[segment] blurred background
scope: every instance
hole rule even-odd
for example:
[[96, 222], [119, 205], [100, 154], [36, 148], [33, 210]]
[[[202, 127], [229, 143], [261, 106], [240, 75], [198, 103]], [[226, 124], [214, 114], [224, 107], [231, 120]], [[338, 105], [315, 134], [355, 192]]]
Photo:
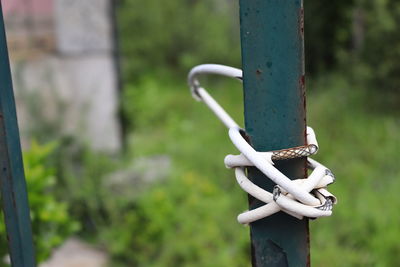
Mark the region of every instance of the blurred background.
[[[241, 67], [238, 1], [218, 0], [145, 0], [2, 0], [15, 90], [37, 256], [44, 266], [250, 266], [249, 243], [249, 228], [236, 223], [236, 215], [247, 208], [247, 196], [237, 187], [233, 172], [224, 168], [224, 155], [237, 152], [229, 141], [225, 128], [202, 103], [193, 102], [186, 83], [186, 76], [191, 67], [203, 63], [217, 63]], [[339, 0], [333, 1], [305, 0], [305, 17], [308, 124], [316, 130], [321, 149], [316, 158], [331, 168], [337, 178], [332, 190], [340, 200], [332, 217], [311, 222], [311, 258], [314, 266], [396, 266], [400, 264], [400, 195], [400, 166], [398, 162], [400, 119], [400, 2], [393, 0]], [[224, 79], [211, 79], [203, 81], [237, 121], [243, 122], [241, 83]], [[0, 222], [0, 256], [7, 259], [7, 248], [4, 225]]]

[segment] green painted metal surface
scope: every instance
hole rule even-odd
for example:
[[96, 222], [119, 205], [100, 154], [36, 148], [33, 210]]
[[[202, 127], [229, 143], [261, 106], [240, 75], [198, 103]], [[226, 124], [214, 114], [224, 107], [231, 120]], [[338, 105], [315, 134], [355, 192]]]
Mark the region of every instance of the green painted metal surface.
[[[305, 144], [305, 126], [306, 122], [305, 109], [304, 64], [304, 36], [303, 9], [302, 0], [240, 0], [241, 39], [242, 45], [242, 59], [244, 78], [245, 127], [252, 146], [259, 151], [267, 151], [292, 147]], [[268, 266], [309, 266], [309, 242], [308, 219], [300, 220], [280, 212], [272, 216], [255, 222], [250, 225], [253, 266], [261, 267]], [[277, 168], [292, 179], [304, 177], [306, 170], [306, 159], [296, 159], [276, 163]], [[271, 192], [274, 184], [256, 169], [248, 168], [249, 175], [253, 182]], [[249, 204], [251, 209], [258, 207], [264, 203], [249, 197]]]
[[[28, 267], [35, 266], [35, 262], [30, 219], [28, 202], [21, 150], [19, 135], [10, 69], [2, 11], [0, 5], [0, 169], [1, 173], [0, 178], [0, 182], [2, 202], [2, 207], [5, 219], [9, 249], [12, 265], [15, 267]], [[0, 238], [7, 238], [3, 236]]]

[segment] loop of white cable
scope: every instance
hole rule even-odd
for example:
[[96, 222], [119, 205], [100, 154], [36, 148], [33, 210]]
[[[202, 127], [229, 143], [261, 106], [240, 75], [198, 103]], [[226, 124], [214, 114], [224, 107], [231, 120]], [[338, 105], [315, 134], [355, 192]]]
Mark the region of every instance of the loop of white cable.
[[[243, 136], [244, 132], [222, 107], [218, 103], [205, 89], [201, 87], [197, 77], [202, 74], [216, 74], [230, 77], [242, 80], [242, 70], [226, 66], [214, 64], [205, 64], [194, 67], [189, 73], [188, 80], [192, 95], [196, 100], [204, 102], [225, 125], [229, 130], [229, 136], [232, 142], [241, 153], [238, 155], [229, 155], [225, 157], [225, 164], [227, 168], [234, 168], [236, 179], [241, 188], [246, 192], [266, 204], [256, 209], [245, 211], [238, 216], [238, 221], [244, 225], [271, 215], [277, 212], [282, 211], [299, 219], [304, 217], [315, 218], [329, 216], [331, 215], [333, 206], [337, 201], [336, 197], [327, 190], [327, 186], [333, 183], [335, 179], [331, 171], [320, 163], [310, 158], [307, 158], [308, 168], [313, 170], [309, 177], [303, 179], [291, 180], [278, 170], [274, 166], [273, 160], [282, 160], [310, 156], [314, 154], [318, 151], [318, 145], [314, 131], [311, 127], [307, 127], [307, 145], [275, 151], [267, 152], [259, 152], [250, 146]], [[247, 177], [245, 171], [245, 167], [253, 166], [257, 168], [276, 184], [272, 193], [261, 188], [250, 181]]]

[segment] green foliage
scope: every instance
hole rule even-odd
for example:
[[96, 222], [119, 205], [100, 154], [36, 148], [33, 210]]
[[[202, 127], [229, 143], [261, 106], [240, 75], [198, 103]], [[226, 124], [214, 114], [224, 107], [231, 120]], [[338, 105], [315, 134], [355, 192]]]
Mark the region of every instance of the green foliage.
[[121, 45], [123, 55], [122, 60], [124, 72], [126, 79], [131, 81], [149, 72], [177, 73], [182, 74], [199, 62], [210, 62], [234, 64], [238, 64], [240, 52], [238, 28], [233, 26], [237, 23], [238, 13], [235, 6], [231, 2], [222, 1], [204, 0], [200, 1], [194, 0], [178, 0], [161, 2], [157, 0], [148, 0], [144, 1], [122, 1], [118, 9]]
[[306, 65], [307, 73], [320, 74], [334, 69], [338, 66], [340, 55], [349, 50], [352, 40], [352, 17], [354, 4], [354, 0], [347, 0], [335, 1], [328, 3], [318, 0], [304, 0], [305, 28], [305, 43]]
[[207, 177], [193, 172], [189, 173], [176, 174], [164, 183], [159, 184], [141, 195], [132, 203], [124, 207], [115, 206], [114, 217], [111, 225], [104, 230], [102, 234], [104, 244], [108, 244], [108, 249], [122, 266], [244, 266], [248, 265], [247, 261], [248, 241], [243, 229], [238, 232], [230, 194], [219, 187]]
[[311, 233], [312, 261], [315, 266], [395, 266], [400, 262], [400, 249], [398, 242], [400, 235], [400, 229], [398, 225], [398, 209], [400, 202], [398, 195], [398, 189], [400, 185], [400, 170], [397, 154], [400, 148], [398, 137], [400, 126], [397, 118], [383, 114], [374, 114], [370, 112], [370, 106], [363, 91], [338, 75], [330, 75], [319, 79], [315, 86], [317, 90], [309, 97], [309, 124], [315, 128], [321, 149], [316, 158], [327, 164], [335, 174], [337, 179], [331, 190], [338, 196], [339, 202], [332, 217], [311, 222]]
[[[360, 0], [358, 4], [358, 8], [362, 18], [361, 22], [363, 29], [364, 38], [362, 46], [358, 52], [354, 75], [356, 81], [363, 85], [369, 92], [371, 99], [375, 100], [375, 103], [381, 104], [380, 109], [386, 109], [388, 104], [395, 109], [400, 102], [400, 39], [399, 33], [400, 17], [400, 2], [393, 0], [382, 0], [368, 1]], [[375, 97], [381, 95], [381, 97]]]
[[[55, 173], [55, 169], [49, 166], [49, 160], [53, 153], [57, 145], [53, 142], [46, 145], [40, 145], [34, 141], [32, 141], [30, 149], [23, 153], [24, 166], [29, 197], [32, 225], [37, 260], [42, 261], [48, 257], [52, 249], [58, 245], [67, 237], [79, 229], [79, 224], [71, 219], [68, 213], [68, 203], [58, 201], [54, 195], [54, 191], [56, 184]], [[8, 253], [7, 243], [4, 237], [0, 241], [0, 258]], [[5, 228], [3, 223], [0, 223], [0, 236], [5, 237]], [[3, 222], [3, 214], [1, 213], [1, 219]]]
[[106, 175], [112, 171], [119, 165], [115, 162], [119, 159], [110, 156], [90, 150], [87, 146], [77, 143], [72, 139], [68, 140], [64, 139], [55, 152], [53, 163], [56, 167], [57, 171], [57, 186], [56, 195], [62, 200], [69, 203], [69, 207], [68, 211], [71, 216], [80, 222], [81, 228], [80, 235], [91, 240], [96, 235], [99, 225], [103, 225], [108, 223], [104, 210], [105, 202], [114, 196], [103, 196], [106, 189], [102, 187], [102, 182]]
[[400, 38], [399, 34], [400, 16], [400, 3], [395, 0], [364, 0], [336, 1], [328, 4], [317, 0], [305, 1], [305, 33], [306, 63], [307, 69], [310, 73], [319, 75], [327, 71], [338, 69], [353, 82], [355, 86], [369, 95], [369, 99], [381, 111], [394, 110], [400, 102], [400, 79], [398, 74], [400, 70]]

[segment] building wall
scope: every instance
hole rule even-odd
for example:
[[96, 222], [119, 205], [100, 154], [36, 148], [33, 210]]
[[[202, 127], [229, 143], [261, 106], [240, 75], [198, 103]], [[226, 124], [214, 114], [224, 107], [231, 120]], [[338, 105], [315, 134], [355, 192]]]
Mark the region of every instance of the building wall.
[[17, 109], [22, 137], [22, 141], [25, 146], [33, 136], [45, 137], [50, 140], [62, 136], [66, 136], [74, 138], [80, 142], [89, 144], [94, 149], [110, 152], [118, 152], [121, 147], [121, 129], [118, 117], [118, 75], [115, 65], [110, 0], [13, 0], [4, 2], [3, 6], [17, 103]]

